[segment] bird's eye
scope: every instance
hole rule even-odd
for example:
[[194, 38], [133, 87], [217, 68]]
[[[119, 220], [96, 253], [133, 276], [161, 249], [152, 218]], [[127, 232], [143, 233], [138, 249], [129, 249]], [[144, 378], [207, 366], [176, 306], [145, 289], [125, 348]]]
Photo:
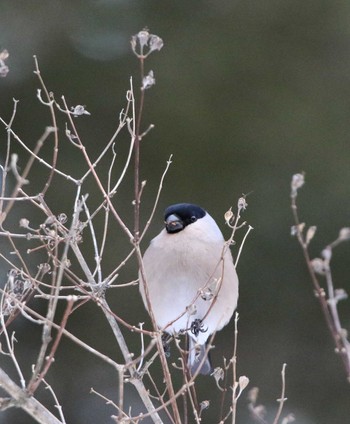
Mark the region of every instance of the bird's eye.
[[197, 221], [197, 218], [194, 216], [193, 216], [190, 218], [191, 222], [192, 223], [193, 223]]

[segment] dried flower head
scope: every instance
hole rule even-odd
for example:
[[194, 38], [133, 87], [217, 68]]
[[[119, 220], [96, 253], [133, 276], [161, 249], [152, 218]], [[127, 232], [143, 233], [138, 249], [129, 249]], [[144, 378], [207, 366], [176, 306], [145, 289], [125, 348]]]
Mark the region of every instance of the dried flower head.
[[143, 29], [145, 30], [140, 31], [137, 35], [132, 37], [137, 39], [139, 43], [141, 48], [142, 48], [147, 45], [150, 35], [148, 31], [149, 30]]
[[304, 173], [298, 173], [293, 175], [291, 185], [291, 197], [296, 197], [298, 189], [302, 187], [303, 186], [305, 182]]
[[0, 61], [2, 61], [6, 60], [9, 56], [9, 54], [7, 50], [5, 49], [1, 51], [0, 54]]
[[195, 304], [193, 304], [189, 305], [186, 309], [188, 314], [191, 315], [195, 315], [197, 311], [197, 308]]
[[302, 234], [303, 231], [305, 227], [305, 223], [299, 223], [301, 224], [291, 226], [291, 235], [294, 236], [299, 235], [297, 234]]
[[57, 216], [58, 221], [62, 224], [65, 224], [67, 221], [67, 215], [64, 213], [62, 213]]
[[240, 391], [242, 391], [246, 388], [249, 383], [249, 378], [245, 376], [240, 376], [239, 379], [238, 384], [239, 382], [239, 387]]
[[84, 108], [86, 107], [82, 105], [78, 105], [74, 107], [71, 107], [72, 113], [73, 116], [76, 117], [83, 115], [92, 115]]
[[217, 290], [217, 288], [220, 286], [221, 278], [215, 279], [217, 278], [213, 278], [204, 288], [200, 290], [200, 294], [202, 299], [206, 301], [212, 300], [215, 294], [216, 296]]
[[141, 89], [144, 90], [151, 88], [154, 84], [155, 86], [155, 80], [154, 73], [151, 69], [148, 74], [144, 77], [142, 81], [142, 85]]
[[161, 50], [164, 44], [162, 39], [158, 36], [154, 34], [149, 33], [148, 29], [144, 29], [137, 34], [132, 36], [131, 41], [131, 47], [136, 56], [140, 58], [145, 58], [155, 50]]
[[350, 238], [350, 229], [349, 227], [345, 227], [340, 230], [338, 238], [343, 241], [349, 240]]
[[287, 424], [291, 423], [295, 421], [295, 416], [291, 413], [289, 414], [285, 417], [282, 420], [281, 424]]
[[25, 218], [21, 218], [19, 222], [19, 226], [23, 228], [29, 228], [30, 221], [29, 220]]
[[25, 298], [27, 294], [32, 288], [32, 284], [30, 280], [19, 270], [15, 269], [11, 269], [8, 273], [7, 278], [8, 276], [7, 282], [4, 288], [3, 298], [2, 303], [2, 313], [5, 315], [10, 315], [17, 309], [18, 305], [17, 301], [21, 301]]
[[224, 379], [224, 370], [220, 367], [216, 367], [212, 373], [211, 372], [211, 376], [215, 377], [214, 378], [217, 386], [221, 391], [222, 389], [220, 385], [219, 382]]
[[313, 258], [315, 259], [311, 260], [311, 265], [316, 274], [324, 275], [325, 269], [324, 260], [323, 260], [320, 258]]
[[210, 402], [209, 400], [205, 400], [201, 402], [200, 405], [200, 411], [202, 412], [204, 410], [209, 408], [210, 406]]
[[347, 293], [344, 289], [340, 288], [339, 289], [335, 289], [334, 298], [336, 302], [343, 300], [346, 300], [348, 298], [348, 294]]
[[234, 218], [234, 213], [232, 212], [232, 208], [231, 206], [229, 210], [225, 212], [224, 217], [225, 221], [227, 225], [230, 225], [232, 221]]
[[331, 259], [332, 255], [332, 251], [331, 246], [330, 248], [329, 246], [322, 250], [321, 254], [325, 261], [329, 262]]
[[9, 71], [9, 69], [7, 65], [6, 66], [5, 61], [9, 56], [9, 54], [7, 50], [5, 49], [0, 52], [0, 77], [6, 77]]
[[39, 263], [38, 269], [41, 271], [42, 275], [43, 275], [51, 271], [51, 267], [49, 263], [41, 263], [40, 265]]
[[246, 200], [245, 196], [243, 196], [239, 198], [237, 206], [239, 211], [243, 210], [243, 211], [247, 208], [248, 204]]
[[310, 226], [306, 233], [306, 237], [305, 241], [307, 245], [308, 245], [313, 238], [316, 232], [317, 228], [316, 226]]

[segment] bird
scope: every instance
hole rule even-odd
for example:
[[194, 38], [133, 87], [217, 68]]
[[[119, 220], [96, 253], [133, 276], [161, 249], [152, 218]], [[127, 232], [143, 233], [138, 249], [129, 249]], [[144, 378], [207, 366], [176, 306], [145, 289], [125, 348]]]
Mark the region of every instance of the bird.
[[179, 203], [167, 207], [164, 213], [164, 228], [150, 243], [143, 256], [143, 269], [139, 271], [140, 291], [145, 306], [149, 313], [151, 308], [157, 328], [169, 335], [187, 334], [189, 341], [187, 367], [191, 375], [198, 373], [206, 375], [211, 374], [213, 369], [206, 345], [210, 336], [224, 327], [230, 320], [236, 308], [238, 299], [238, 278], [230, 249], [215, 221], [206, 210], [196, 204], [186, 203]]

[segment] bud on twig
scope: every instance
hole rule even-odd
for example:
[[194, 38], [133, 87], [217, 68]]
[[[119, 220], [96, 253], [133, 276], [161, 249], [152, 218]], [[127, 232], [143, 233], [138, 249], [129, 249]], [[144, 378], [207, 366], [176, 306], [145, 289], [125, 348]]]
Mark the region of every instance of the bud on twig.
[[316, 232], [317, 228], [316, 226], [310, 226], [308, 230], [307, 229], [306, 237], [306, 241], [305, 239], [306, 245], [308, 245], [314, 236]]
[[291, 228], [291, 235], [294, 236], [299, 235], [297, 234], [302, 234], [303, 231], [305, 226], [305, 223], [301, 223], [297, 225], [293, 225]]

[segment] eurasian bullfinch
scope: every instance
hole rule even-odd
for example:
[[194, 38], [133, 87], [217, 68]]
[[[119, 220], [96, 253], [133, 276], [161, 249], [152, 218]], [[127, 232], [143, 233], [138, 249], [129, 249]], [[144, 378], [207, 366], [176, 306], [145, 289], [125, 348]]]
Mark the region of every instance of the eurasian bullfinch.
[[211, 335], [225, 326], [230, 320], [237, 305], [238, 295], [238, 280], [230, 249], [214, 219], [203, 209], [197, 205], [186, 203], [180, 203], [168, 207], [164, 214], [165, 228], [151, 242], [143, 257], [144, 281], [140, 271], [140, 291], [147, 310], [149, 310], [149, 305], [146, 299], [145, 288], [146, 284], [149, 297], [149, 301], [157, 326], [163, 331], [171, 335], [187, 333], [189, 341], [188, 368], [192, 375], [198, 370], [202, 374], [210, 374], [213, 370], [206, 351], [206, 342]]

